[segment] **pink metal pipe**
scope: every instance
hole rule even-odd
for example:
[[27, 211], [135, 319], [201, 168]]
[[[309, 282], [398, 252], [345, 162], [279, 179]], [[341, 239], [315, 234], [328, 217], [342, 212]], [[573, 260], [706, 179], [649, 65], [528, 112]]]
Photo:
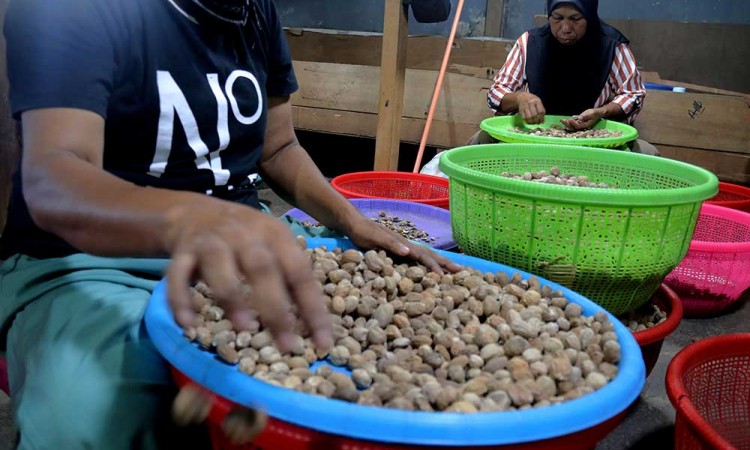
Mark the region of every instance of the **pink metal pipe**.
[[420, 168], [424, 152], [427, 142], [434, 114], [438, 101], [445, 73], [446, 72], [455, 36], [464, 4], [464, 0], [458, 0], [453, 22], [446, 48], [439, 72], [430, 106], [417, 157], [414, 167], [413, 173], [418, 173]]

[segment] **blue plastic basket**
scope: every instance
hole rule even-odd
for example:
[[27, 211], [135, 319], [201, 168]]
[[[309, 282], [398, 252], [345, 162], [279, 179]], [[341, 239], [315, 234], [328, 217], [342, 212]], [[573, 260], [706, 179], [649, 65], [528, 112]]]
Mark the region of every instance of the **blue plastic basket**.
[[[625, 411], [639, 395], [645, 382], [645, 368], [640, 349], [629, 330], [613, 316], [591, 301], [560, 285], [540, 278], [541, 283], [563, 292], [568, 300], [581, 305], [586, 316], [606, 312], [614, 326], [622, 349], [618, 376], [606, 386], [591, 394], [561, 404], [529, 410], [473, 414], [416, 412], [366, 406], [311, 395], [274, 386], [241, 373], [238, 368], [219, 361], [217, 356], [188, 341], [175, 321], [167, 305], [165, 280], [159, 283], [151, 298], [145, 316], [147, 330], [159, 352], [177, 369], [191, 379], [220, 396], [247, 407], [264, 409], [272, 417], [285, 422], [326, 433], [369, 441], [428, 446], [472, 446], [513, 444], [538, 441], [566, 435], [588, 429], [606, 421]], [[502, 265], [463, 255], [437, 251], [457, 263], [487, 272], [521, 273], [525, 280], [530, 274]], [[307, 241], [310, 247], [326, 246], [330, 249], [337, 247], [344, 249], [354, 248], [349, 240], [311, 239]]]

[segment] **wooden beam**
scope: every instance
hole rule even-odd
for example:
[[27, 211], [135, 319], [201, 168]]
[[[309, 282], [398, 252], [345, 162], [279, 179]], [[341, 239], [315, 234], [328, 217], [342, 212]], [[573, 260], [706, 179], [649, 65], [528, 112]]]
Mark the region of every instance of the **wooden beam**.
[[744, 97], [750, 100], [750, 94], [743, 93], [715, 88], [677, 81], [662, 79], [658, 72], [640, 71], [643, 81], [649, 83], [662, 84], [670, 86], [677, 86], [686, 88], [688, 92], [703, 93], [740, 97]]
[[401, 120], [404, 101], [404, 93], [408, 31], [408, 20], [407, 11], [403, 4], [402, 0], [386, 0], [385, 9], [383, 40], [381, 58], [379, 109], [379, 118], [376, 139], [374, 170], [397, 170], [400, 144]]
[[[378, 85], [379, 71], [377, 67], [333, 64], [295, 61], [293, 66], [301, 89], [292, 96], [293, 105], [342, 111], [365, 112], [375, 114], [379, 113], [378, 92], [371, 87]], [[434, 116], [435, 119], [453, 123], [472, 124], [477, 128], [480, 121], [492, 114], [485, 101], [489, 84], [485, 79], [471, 76], [448, 73], [445, 77], [441, 94]], [[437, 75], [435, 71], [407, 69], [405, 79], [405, 87], [403, 117], [425, 120], [427, 115]]]
[[[293, 60], [326, 63], [371, 66], [380, 66], [382, 50], [382, 35], [373, 33], [360, 33], [325, 30], [297, 29], [287, 29], [286, 34]], [[456, 38], [451, 54], [451, 63], [447, 72], [458, 73], [468, 67], [485, 72], [495, 70], [503, 65], [515, 41], [492, 38]], [[407, 41], [407, 69], [439, 70], [446, 45], [447, 39], [441, 36], [410, 36]]]
[[677, 160], [702, 167], [712, 172], [722, 181], [733, 183], [746, 184], [750, 184], [750, 155], [735, 153], [675, 146], [661, 145], [657, 145], [662, 157]]
[[[365, 137], [374, 138], [376, 133], [378, 117], [373, 113], [335, 110], [311, 107], [293, 106], [293, 115], [294, 125], [296, 129], [359, 137]], [[431, 131], [428, 141], [429, 146], [441, 148], [451, 148], [464, 145], [477, 130], [477, 126], [473, 124], [466, 124], [437, 120], [433, 120]], [[401, 134], [403, 142], [419, 143], [425, 124], [425, 119], [403, 117], [401, 123], [402, 130]]]
[[502, 37], [503, 35], [504, 22], [505, 0], [487, 0], [486, 14], [485, 19], [485, 31], [484, 35], [487, 37]]

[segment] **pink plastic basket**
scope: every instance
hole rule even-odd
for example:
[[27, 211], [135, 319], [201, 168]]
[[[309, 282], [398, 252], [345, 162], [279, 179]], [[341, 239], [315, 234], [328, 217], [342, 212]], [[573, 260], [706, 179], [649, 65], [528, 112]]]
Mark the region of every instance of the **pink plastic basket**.
[[675, 291], [682, 300], [685, 316], [707, 316], [721, 313], [734, 304], [750, 286], [750, 214], [737, 210], [709, 204], [703, 204], [693, 238], [686, 256], [676, 269], [666, 277], [665, 283]]

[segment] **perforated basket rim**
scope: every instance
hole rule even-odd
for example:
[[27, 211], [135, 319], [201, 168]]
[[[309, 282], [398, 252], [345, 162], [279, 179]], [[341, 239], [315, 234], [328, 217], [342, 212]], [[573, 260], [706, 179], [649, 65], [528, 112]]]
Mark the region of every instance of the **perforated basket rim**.
[[[444, 152], [440, 159], [440, 169], [451, 178], [484, 190], [537, 200], [541, 200], [580, 205], [598, 205], [616, 207], [673, 206], [701, 202], [715, 195], [718, 191], [718, 177], [709, 171], [683, 162], [653, 156], [588, 147], [556, 145], [526, 144], [488, 144], [455, 148]], [[694, 185], [688, 187], [659, 190], [653, 189], [597, 189], [529, 182], [490, 174], [461, 166], [466, 162], [499, 157], [519, 159], [528, 158], [540, 159], [547, 158], [563, 159], [588, 162], [593, 160], [634, 169], [641, 168], [650, 172], [657, 170], [673, 178], [680, 174], [685, 178], [690, 178]]]
[[[629, 125], [609, 120], [601, 120], [596, 124], [595, 129], [612, 129], [623, 132], [622, 136], [615, 137], [579, 139], [545, 136], [528, 135], [511, 131], [506, 128], [519, 123], [526, 125], [518, 114], [507, 116], [495, 116], [484, 119], [480, 124], [480, 128], [499, 140], [509, 139], [517, 142], [521, 141], [531, 143], [562, 145], [577, 145], [589, 147], [619, 147], [637, 139], [639, 135], [637, 129]], [[560, 119], [567, 118], [571, 116], [551, 115], [545, 115], [545, 122], [560, 123]], [[583, 142], [579, 144], [572, 144], [579, 141]]]
[[346, 183], [365, 181], [378, 180], [416, 181], [441, 187], [446, 189], [446, 194], [444, 197], [422, 198], [417, 198], [409, 199], [409, 201], [420, 202], [432, 204], [449, 200], [448, 192], [449, 182], [446, 178], [425, 174], [417, 174], [409, 172], [391, 171], [370, 171], [366, 172], [356, 172], [339, 175], [331, 180], [331, 185], [339, 192], [346, 197], [357, 198], [391, 198], [358, 193], [348, 189], [342, 185]]
[[680, 297], [670, 288], [666, 284], [662, 283], [655, 295], [660, 296], [669, 307], [666, 308], [667, 318], [664, 322], [649, 329], [633, 332], [634, 337], [640, 346], [642, 347], [665, 339], [675, 331], [683, 319], [684, 311]]
[[[736, 448], [720, 435], [703, 417], [691, 401], [682, 377], [685, 372], [697, 364], [709, 360], [714, 360], [739, 353], [728, 349], [750, 349], [750, 333], [742, 333], [709, 337], [690, 344], [677, 353], [668, 366], [666, 377], [666, 390], [671, 403], [679, 415], [687, 421], [690, 430], [696, 434], [715, 449], [724, 450], [732, 450]], [[709, 358], [703, 355], [711, 355]]]
[[[750, 239], [746, 242], [722, 242], [702, 241], [693, 239], [690, 244], [688, 252], [729, 253], [750, 253]], [[700, 216], [710, 216], [717, 217], [742, 224], [750, 228], [750, 213], [719, 205], [704, 203], [699, 214], [697, 228], [700, 224]]]
[[719, 193], [724, 192], [735, 194], [746, 197], [744, 199], [738, 200], [716, 200], [710, 199], [706, 201], [708, 203], [721, 206], [729, 207], [750, 206], [750, 188], [741, 185], [725, 182], [719, 182]]
[[[562, 292], [568, 300], [581, 305], [586, 316], [604, 312], [613, 324], [622, 348], [618, 377], [598, 391], [563, 404], [522, 411], [489, 412], [468, 415], [459, 413], [434, 413], [377, 408], [314, 396], [270, 385], [239, 372], [238, 368], [219, 362], [216, 356], [202, 350], [185, 338], [169, 309], [166, 299], [166, 278], [158, 284], [149, 302], [144, 319], [147, 330], [159, 352], [178, 370], [197, 383], [228, 399], [251, 408], [264, 404], [272, 417], [315, 430], [353, 438], [403, 444], [443, 446], [470, 445], [497, 445], [529, 442], [562, 436], [593, 427], [626, 410], [639, 395], [645, 383], [645, 366], [640, 348], [631, 333], [617, 318], [595, 303], [559, 284], [537, 277], [542, 283]], [[484, 271], [519, 272], [525, 280], [532, 274], [508, 266], [464, 255], [437, 250], [436, 252], [460, 264], [476, 267]], [[308, 240], [308, 247], [353, 248], [351, 241], [340, 239], [313, 238]], [[538, 423], [548, 423], [547, 427], [539, 427]]]

